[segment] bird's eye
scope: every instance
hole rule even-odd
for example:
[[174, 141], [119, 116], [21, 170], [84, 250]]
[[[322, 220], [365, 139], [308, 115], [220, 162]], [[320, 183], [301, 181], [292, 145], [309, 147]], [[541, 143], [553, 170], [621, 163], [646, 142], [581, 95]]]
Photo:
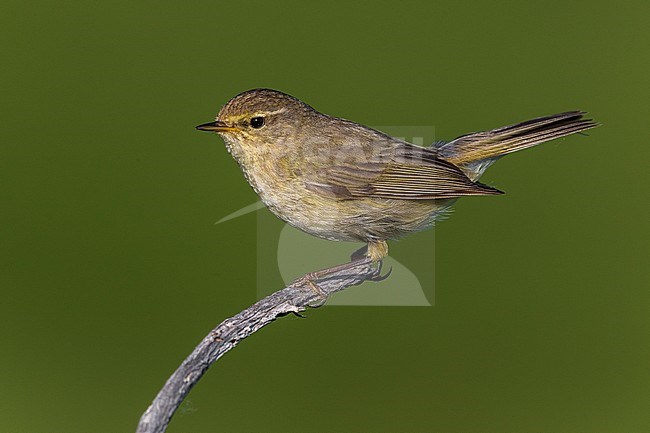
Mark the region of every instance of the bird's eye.
[[253, 117], [252, 119], [251, 117], [250, 123], [251, 127], [257, 129], [261, 128], [264, 124], [264, 117]]

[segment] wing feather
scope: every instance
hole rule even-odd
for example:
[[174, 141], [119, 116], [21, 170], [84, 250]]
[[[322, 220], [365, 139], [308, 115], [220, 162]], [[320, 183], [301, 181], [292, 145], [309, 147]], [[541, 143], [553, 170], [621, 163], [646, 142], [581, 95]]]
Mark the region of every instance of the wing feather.
[[367, 157], [364, 161], [340, 161], [335, 165], [318, 169], [316, 177], [318, 181], [310, 180], [306, 182], [308, 189], [341, 199], [355, 199], [369, 197], [392, 199], [417, 200], [445, 199], [469, 195], [486, 195], [501, 194], [501, 191], [470, 180], [461, 170], [454, 165], [437, 157], [435, 149], [422, 148], [404, 142], [392, 147], [390, 153], [383, 151], [379, 155]]

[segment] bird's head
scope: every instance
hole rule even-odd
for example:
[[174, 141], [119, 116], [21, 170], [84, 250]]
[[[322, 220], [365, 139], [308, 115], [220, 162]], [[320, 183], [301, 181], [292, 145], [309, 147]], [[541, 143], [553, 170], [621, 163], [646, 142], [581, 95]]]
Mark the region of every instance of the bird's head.
[[287, 94], [269, 89], [254, 89], [239, 94], [231, 99], [219, 112], [214, 121], [197, 126], [198, 130], [216, 132], [230, 145], [238, 145], [244, 148], [251, 146], [275, 146], [286, 145], [287, 137], [297, 138], [309, 128], [309, 118], [319, 115], [313, 108], [301, 101]]

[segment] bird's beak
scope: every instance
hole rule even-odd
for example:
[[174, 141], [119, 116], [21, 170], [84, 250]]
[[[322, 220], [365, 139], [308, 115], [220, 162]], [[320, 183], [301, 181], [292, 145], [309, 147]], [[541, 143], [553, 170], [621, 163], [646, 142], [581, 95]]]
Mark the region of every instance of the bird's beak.
[[205, 131], [224, 132], [232, 132], [238, 130], [235, 127], [229, 126], [222, 122], [217, 120], [217, 121], [205, 123], [197, 126], [196, 127], [197, 130]]

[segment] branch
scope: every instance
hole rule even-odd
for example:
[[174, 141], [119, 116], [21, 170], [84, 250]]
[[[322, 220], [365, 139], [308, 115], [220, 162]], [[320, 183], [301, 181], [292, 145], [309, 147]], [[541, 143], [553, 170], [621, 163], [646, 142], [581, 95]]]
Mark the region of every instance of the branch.
[[235, 316], [225, 320], [209, 333], [171, 376], [141, 418], [136, 433], [160, 433], [164, 432], [174, 413], [192, 388], [214, 362], [244, 339], [282, 315], [304, 311], [308, 306], [323, 305], [323, 297], [369, 280], [377, 280], [380, 274], [381, 268], [373, 265], [370, 259], [354, 261], [345, 269], [328, 274], [326, 278], [318, 279], [318, 287], [324, 293], [320, 293], [308, 284], [296, 287], [289, 286], [270, 295]]

